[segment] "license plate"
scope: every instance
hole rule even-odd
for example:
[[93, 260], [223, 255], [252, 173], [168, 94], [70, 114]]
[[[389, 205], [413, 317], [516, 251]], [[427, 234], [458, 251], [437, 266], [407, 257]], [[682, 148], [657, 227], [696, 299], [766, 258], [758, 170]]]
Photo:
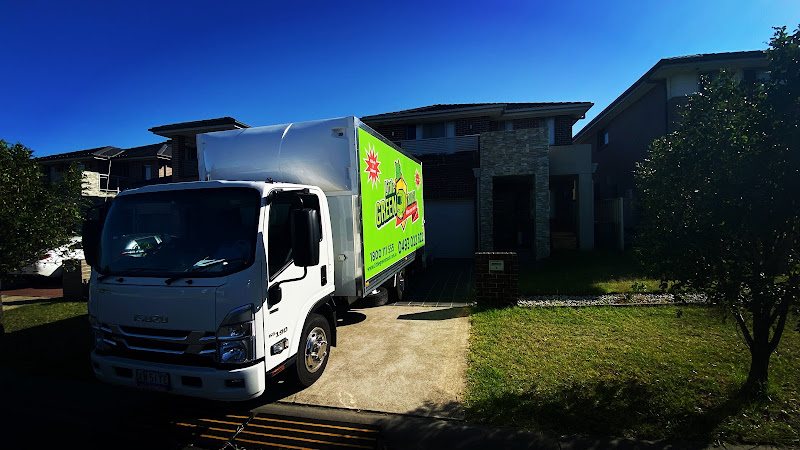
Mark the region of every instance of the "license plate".
[[169, 374], [164, 372], [153, 371], [140, 369], [136, 369], [136, 374], [137, 386], [148, 389], [157, 390], [169, 390]]

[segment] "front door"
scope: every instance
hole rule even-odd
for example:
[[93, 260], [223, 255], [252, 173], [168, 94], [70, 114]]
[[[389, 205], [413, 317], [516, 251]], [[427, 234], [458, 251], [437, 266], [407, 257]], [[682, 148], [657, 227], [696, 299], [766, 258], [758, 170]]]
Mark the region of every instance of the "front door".
[[535, 233], [535, 209], [531, 205], [533, 197], [532, 192], [534, 185], [531, 176], [508, 176], [504, 177], [495, 177], [493, 181], [493, 225], [494, 251], [517, 251], [521, 249], [532, 249]]

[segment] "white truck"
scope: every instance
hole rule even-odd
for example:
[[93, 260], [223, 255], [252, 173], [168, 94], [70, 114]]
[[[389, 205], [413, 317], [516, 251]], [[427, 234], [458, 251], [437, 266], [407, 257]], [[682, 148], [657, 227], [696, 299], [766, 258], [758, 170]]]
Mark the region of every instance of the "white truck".
[[101, 217], [85, 221], [83, 234], [85, 257], [92, 269], [88, 310], [94, 342], [91, 359], [95, 375], [106, 383], [225, 401], [248, 400], [264, 393], [269, 378], [287, 369], [303, 387], [313, 384], [323, 373], [336, 340], [336, 312], [363, 297], [403, 296], [405, 269], [422, 250], [425, 241], [422, 166], [353, 116], [341, 118], [200, 134], [196, 137], [200, 181], [148, 186], [120, 193]]

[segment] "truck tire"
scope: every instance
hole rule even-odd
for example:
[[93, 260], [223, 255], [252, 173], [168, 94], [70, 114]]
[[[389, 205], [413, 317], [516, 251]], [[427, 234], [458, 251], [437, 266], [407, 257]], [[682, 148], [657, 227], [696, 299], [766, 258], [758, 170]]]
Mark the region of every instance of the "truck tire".
[[389, 298], [389, 291], [384, 287], [382, 286], [377, 288], [368, 295], [363, 298], [363, 302], [368, 306], [380, 306], [384, 305], [388, 302]]
[[331, 336], [330, 327], [327, 319], [321, 315], [312, 313], [309, 317], [303, 329], [296, 358], [297, 380], [301, 386], [307, 387], [313, 384], [323, 373], [327, 365], [330, 349], [329, 340]]
[[396, 276], [395, 285], [388, 285], [387, 288], [389, 292], [389, 302], [395, 302], [402, 301], [403, 295], [405, 288], [406, 281], [405, 280], [405, 269], [402, 269]]

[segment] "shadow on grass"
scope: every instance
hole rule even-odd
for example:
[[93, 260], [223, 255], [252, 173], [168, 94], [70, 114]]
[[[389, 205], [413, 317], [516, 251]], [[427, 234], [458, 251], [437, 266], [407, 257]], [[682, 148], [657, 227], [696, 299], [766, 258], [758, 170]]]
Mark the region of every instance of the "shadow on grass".
[[596, 251], [590, 252], [562, 250], [554, 253], [547, 259], [530, 266], [520, 267], [519, 284], [519, 292], [524, 295], [543, 295], [562, 294], [585, 295], [598, 295], [606, 293], [597, 284], [614, 280], [640, 279], [645, 277], [644, 271], [635, 260], [632, 252]]
[[12, 332], [7, 332], [0, 342], [0, 367], [11, 369], [19, 372], [42, 375], [51, 375], [63, 378], [86, 381], [95, 379], [90, 366], [91, 336], [90, 329], [86, 314]]
[[586, 385], [576, 385], [553, 393], [543, 398], [528, 393], [506, 394], [471, 404], [465, 411], [467, 419], [488, 424], [519, 427], [564, 435], [583, 436], [611, 436], [642, 439], [652, 441], [680, 441], [682, 446], [704, 448], [716, 441], [715, 430], [730, 417], [734, 416], [751, 403], [746, 396], [737, 391], [706, 409], [700, 409], [692, 405], [682, 409], [678, 407], [659, 405], [655, 399], [663, 398], [660, 388], [632, 380], [622, 382], [598, 382]]

